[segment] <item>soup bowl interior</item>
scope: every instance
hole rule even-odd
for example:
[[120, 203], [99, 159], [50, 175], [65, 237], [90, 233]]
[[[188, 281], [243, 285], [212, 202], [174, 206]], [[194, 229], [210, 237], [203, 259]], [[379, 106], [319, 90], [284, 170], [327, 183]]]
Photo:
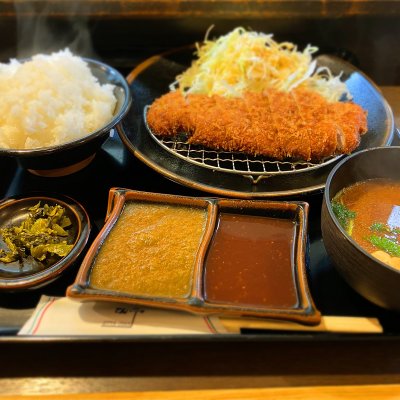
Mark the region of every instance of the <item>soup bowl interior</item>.
[[[340, 162], [331, 172], [327, 181], [322, 208], [321, 223], [322, 234], [325, 247], [336, 268], [349, 285], [360, 294], [375, 304], [388, 309], [400, 310], [400, 271], [380, 261], [371, 255], [365, 250], [348, 235], [337, 219], [333, 211], [331, 202], [335, 195], [343, 189], [359, 182], [372, 179], [390, 179], [400, 181], [400, 147], [381, 147], [361, 151], [350, 156]], [[377, 199], [377, 208], [379, 204], [381, 199]]]
[[24, 168], [37, 175], [46, 176], [61, 176], [70, 174], [78, 171], [88, 165], [102, 145], [109, 136], [111, 130], [119, 123], [129, 110], [131, 103], [131, 98], [129, 86], [123, 76], [116, 70], [110, 66], [101, 62], [92, 59], [84, 58], [92, 73], [98, 80], [100, 84], [110, 84], [114, 85], [114, 94], [117, 100], [115, 109], [112, 118], [103, 126], [97, 130], [77, 139], [54, 146], [31, 149], [12, 149], [0, 148], [0, 156], [12, 157], [17, 159], [20, 165]]

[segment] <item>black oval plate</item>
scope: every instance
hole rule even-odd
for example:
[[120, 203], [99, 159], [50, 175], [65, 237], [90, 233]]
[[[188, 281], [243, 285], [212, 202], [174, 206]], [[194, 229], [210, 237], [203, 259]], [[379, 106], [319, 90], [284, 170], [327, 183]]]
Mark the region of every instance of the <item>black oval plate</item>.
[[[212, 170], [188, 162], [172, 154], [163, 148], [152, 139], [145, 125], [143, 118], [144, 107], [151, 104], [156, 98], [169, 91], [169, 85], [174, 81], [176, 76], [189, 66], [193, 57], [193, 48], [186, 47], [149, 58], [136, 67], [127, 78], [130, 85], [133, 102], [132, 106], [126, 117], [117, 128], [122, 141], [133, 154], [150, 167], [172, 180], [192, 188], [219, 195], [243, 198], [272, 197], [297, 195], [318, 191], [324, 188], [327, 177], [335, 162], [323, 167], [302, 173], [268, 177], [255, 184], [247, 177], [230, 173]], [[368, 132], [363, 136], [358, 150], [374, 147], [389, 145], [393, 139], [394, 129], [394, 118], [390, 107], [376, 86], [371, 80], [349, 63], [335, 57], [325, 55], [317, 57], [319, 66], [328, 66], [335, 75], [343, 73], [342, 78], [346, 83], [353, 97], [354, 102], [362, 106], [368, 113]]]

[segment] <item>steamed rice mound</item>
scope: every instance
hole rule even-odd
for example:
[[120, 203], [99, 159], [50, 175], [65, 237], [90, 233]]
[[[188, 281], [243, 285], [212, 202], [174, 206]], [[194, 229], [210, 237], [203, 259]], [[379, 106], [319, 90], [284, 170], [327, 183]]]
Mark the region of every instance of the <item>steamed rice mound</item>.
[[29, 149], [52, 146], [72, 141], [85, 136], [107, 124], [112, 118], [116, 103], [116, 99], [113, 93], [114, 86], [109, 84], [101, 85], [91, 72], [86, 62], [66, 49], [50, 55], [35, 55], [30, 62], [21, 63], [16, 60], [11, 60], [9, 64], [0, 64], [0, 148], [23, 149]]

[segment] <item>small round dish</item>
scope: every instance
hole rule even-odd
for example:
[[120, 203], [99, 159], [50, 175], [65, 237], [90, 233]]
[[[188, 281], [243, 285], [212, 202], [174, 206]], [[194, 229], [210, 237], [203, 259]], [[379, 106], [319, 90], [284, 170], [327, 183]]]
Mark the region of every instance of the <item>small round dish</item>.
[[389, 309], [400, 310], [400, 271], [380, 261], [365, 250], [351, 237], [347, 234], [337, 219], [332, 208], [331, 202], [335, 195], [343, 189], [353, 184], [371, 179], [380, 178], [400, 180], [400, 147], [393, 146], [368, 149], [354, 154], [344, 159], [332, 170], [327, 179], [322, 208], [321, 221], [322, 236], [326, 250], [335, 267], [349, 285], [361, 295], [376, 305]]
[[82, 58], [88, 65], [92, 73], [98, 80], [100, 84], [111, 84], [115, 86], [114, 92], [117, 102], [112, 119], [105, 125], [99, 129], [81, 138], [55, 146], [31, 149], [16, 149], [0, 148], [0, 157], [3, 156], [16, 158], [21, 166], [36, 175], [50, 177], [55, 177], [69, 175], [82, 169], [88, 165], [93, 159], [97, 151], [108, 137], [111, 130], [119, 123], [129, 110], [131, 103], [131, 98], [130, 89], [124, 77], [116, 70], [110, 66], [101, 62], [86, 58]]
[[[53, 282], [64, 271], [75, 262], [85, 247], [89, 238], [91, 227], [89, 218], [84, 208], [75, 200], [66, 196], [34, 194], [26, 197], [19, 196], [6, 199], [0, 202], [0, 230], [12, 226], [19, 226], [27, 217], [29, 213], [29, 209], [40, 202], [42, 207], [45, 203], [52, 207], [57, 204], [61, 206], [65, 209], [65, 215], [71, 220], [71, 234], [73, 246], [69, 253], [50, 266], [46, 267], [38, 262], [32, 263], [28, 262], [21, 264], [17, 261], [6, 263], [0, 260], [0, 291], [15, 291], [27, 289], [35, 289]], [[7, 250], [6, 246], [0, 234], [0, 248]]]

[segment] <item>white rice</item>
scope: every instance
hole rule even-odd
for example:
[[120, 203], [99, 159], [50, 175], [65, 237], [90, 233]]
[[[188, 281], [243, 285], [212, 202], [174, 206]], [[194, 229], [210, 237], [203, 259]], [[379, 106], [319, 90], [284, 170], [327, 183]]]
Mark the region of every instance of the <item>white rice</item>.
[[116, 103], [116, 99], [113, 93], [114, 86], [109, 84], [101, 85], [91, 72], [86, 62], [66, 49], [49, 55], [40, 54], [33, 57], [31, 61], [21, 63], [16, 60], [11, 60], [9, 64], [0, 64], [0, 148], [23, 149], [29, 149], [52, 146], [71, 141], [83, 137], [107, 124], [112, 118]]

